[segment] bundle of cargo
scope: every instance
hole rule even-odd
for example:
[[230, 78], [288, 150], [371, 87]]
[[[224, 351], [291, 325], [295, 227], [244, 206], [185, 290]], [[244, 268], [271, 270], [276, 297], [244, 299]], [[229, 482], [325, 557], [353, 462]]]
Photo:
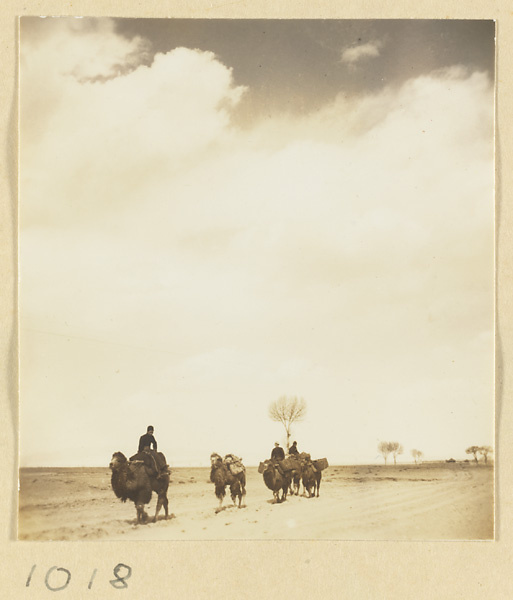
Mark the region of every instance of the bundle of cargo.
[[245, 467], [242, 462], [242, 459], [232, 454], [227, 454], [224, 459], [225, 464], [227, 465], [233, 475], [236, 475], [243, 472], [245, 473]]
[[328, 461], [326, 458], [320, 458], [322, 459], [317, 459], [312, 461], [313, 464], [315, 468], [319, 471], [321, 471], [325, 469], [329, 466]]
[[300, 462], [297, 458], [290, 456], [286, 458], [280, 462], [280, 464], [284, 472], [286, 472], [292, 470], [299, 470], [301, 466]]
[[259, 474], [263, 474], [266, 468], [270, 461], [271, 460], [265, 460], [264, 462], [260, 462], [259, 464], [258, 471]]

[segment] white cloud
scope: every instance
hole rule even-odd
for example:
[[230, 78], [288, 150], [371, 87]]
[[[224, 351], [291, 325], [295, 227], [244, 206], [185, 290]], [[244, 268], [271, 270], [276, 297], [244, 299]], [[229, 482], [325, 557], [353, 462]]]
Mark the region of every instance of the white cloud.
[[[23, 114], [21, 160], [32, 167], [22, 169], [22, 187], [31, 178], [24, 192], [25, 219], [36, 222], [40, 219], [54, 221], [56, 206], [62, 219], [67, 221], [97, 218], [97, 212], [115, 210], [135, 199], [141, 203], [141, 181], [147, 181], [146, 189], [151, 186], [158, 172], [178, 172], [211, 144], [217, 143], [227, 131], [228, 109], [240, 99], [243, 88], [233, 86], [231, 72], [217, 61], [213, 54], [180, 48], [166, 54], [157, 54], [151, 66], [140, 65], [121, 76], [103, 81], [95, 80], [95, 76], [111, 72], [121, 60], [122, 48], [128, 65], [133, 66], [133, 56], [138, 42], [101, 43], [97, 38], [119, 39], [104, 24], [99, 31], [79, 36], [83, 45], [60, 61], [57, 49], [63, 45], [61, 38], [75, 40], [74, 34], [61, 25], [57, 34], [35, 52], [30, 47], [24, 48], [22, 67], [23, 90], [22, 99]], [[71, 71], [82, 70], [86, 48], [114, 47], [115, 51], [102, 57], [103, 64], [88, 65], [90, 82], [69, 75]], [[80, 58], [75, 69], [72, 60], [76, 53]], [[54, 205], [47, 204], [51, 195]], [[38, 97], [41, 86], [44, 93]]]
[[[230, 111], [245, 90], [234, 85], [232, 72], [211, 54], [182, 48], [156, 58], [151, 66], [133, 64], [137, 42], [110, 41], [111, 57], [77, 80], [69, 55], [60, 64], [53, 35], [39, 43], [37, 61], [29, 47], [22, 68], [22, 89], [21, 314], [24, 327], [70, 336], [73, 351], [60, 370], [67, 344], [26, 332], [25, 370], [27, 381], [21, 409], [27, 433], [21, 447], [28, 457], [54, 437], [50, 423], [44, 432], [35, 426], [41, 416], [33, 407], [43, 395], [53, 410], [80, 419], [86, 404], [108, 446], [110, 424], [128, 401], [136, 419], [158, 420], [175, 456], [183, 455], [191, 426], [198, 432], [197, 455], [207, 455], [229, 438], [234, 442], [224, 449], [258, 459], [262, 439], [274, 440], [277, 432], [266, 416], [267, 403], [285, 392], [306, 397], [312, 429], [302, 426], [303, 439], [339, 461], [351, 450], [373, 458], [376, 437], [397, 430], [398, 415], [414, 396], [416, 411], [402, 413], [406, 433], [421, 413], [433, 428], [438, 420], [468, 419], [468, 435], [487, 436], [492, 426], [490, 406], [481, 400], [492, 380], [493, 322], [493, 234], [492, 91], [485, 75], [454, 70], [415, 79], [394, 90], [348, 102], [343, 97], [305, 117], [275, 117], [241, 132], [230, 127]], [[26, 96], [36, 81], [45, 80], [47, 62], [52, 71], [50, 96], [60, 93], [56, 104]], [[438, 452], [451, 451], [454, 432], [449, 427], [432, 443]], [[325, 435], [326, 418], [347, 428], [346, 441]], [[89, 81], [123, 63], [123, 51], [129, 66], [122, 76], [100, 81]], [[253, 422], [255, 431], [236, 427], [240, 418]], [[353, 432], [361, 426], [367, 434], [355, 441]], [[212, 431], [218, 408], [224, 416]], [[79, 66], [85, 49], [76, 52]]]
[[380, 41], [376, 41], [357, 45], [345, 49], [342, 53], [341, 58], [341, 62], [351, 65], [353, 65], [363, 59], [379, 57], [382, 44]]

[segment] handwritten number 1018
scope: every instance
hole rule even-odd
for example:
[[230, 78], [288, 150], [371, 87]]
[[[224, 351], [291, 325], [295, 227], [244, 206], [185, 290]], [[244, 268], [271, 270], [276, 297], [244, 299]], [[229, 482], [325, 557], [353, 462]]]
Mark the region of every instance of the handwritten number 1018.
[[[46, 588], [52, 591], [61, 591], [68, 587], [71, 580], [71, 572], [67, 569], [61, 567], [53, 566], [46, 572], [44, 580]], [[122, 563], [118, 563], [113, 570], [114, 579], [108, 581], [115, 589], [124, 589], [128, 587], [127, 581], [130, 577], [132, 573], [131, 567]], [[33, 565], [26, 581], [26, 587], [30, 586], [37, 565]], [[92, 572], [87, 588], [91, 589], [97, 573], [97, 568]]]

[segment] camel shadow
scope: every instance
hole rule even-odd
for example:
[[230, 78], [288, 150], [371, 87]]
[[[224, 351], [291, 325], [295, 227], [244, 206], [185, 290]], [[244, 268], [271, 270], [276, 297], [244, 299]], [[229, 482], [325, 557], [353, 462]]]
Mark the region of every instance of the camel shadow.
[[215, 514], [217, 514], [223, 511], [228, 510], [237, 509], [246, 508], [246, 504], [244, 504], [240, 506], [240, 507], [236, 505], [228, 505], [216, 508], [215, 510]]
[[[177, 517], [176, 516], [174, 513], [170, 513], [167, 517], [164, 515], [159, 515], [157, 519], [157, 522], [164, 521], [169, 521]], [[150, 521], [151, 523], [151, 520]]]
[[176, 517], [175, 513], [170, 513], [167, 517], [164, 515], [159, 515], [156, 521], [153, 521], [153, 517], [146, 513], [144, 513], [144, 522], [138, 522], [137, 518], [128, 520], [126, 520], [126, 523], [135, 526], [143, 525], [141, 526], [151, 525], [158, 522], [165, 521], [170, 521]]

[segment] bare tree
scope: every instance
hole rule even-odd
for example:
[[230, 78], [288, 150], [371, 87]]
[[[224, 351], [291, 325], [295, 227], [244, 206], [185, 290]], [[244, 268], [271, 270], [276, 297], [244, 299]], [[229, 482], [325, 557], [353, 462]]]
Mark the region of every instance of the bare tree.
[[290, 445], [291, 428], [292, 424], [303, 420], [306, 414], [306, 403], [303, 398], [282, 396], [270, 404], [269, 409], [269, 417], [274, 421], [282, 423], [285, 429], [287, 438], [286, 443], [287, 451]]
[[482, 455], [484, 459], [484, 463], [487, 464], [487, 458], [489, 453], [493, 453], [493, 448], [489, 446], [481, 446], [483, 447], [479, 447], [478, 452]]
[[468, 454], [472, 454], [474, 455], [474, 459], [477, 465], [478, 461], [477, 453], [480, 452], [481, 448], [478, 446], [473, 446], [469, 447], [464, 451]]
[[392, 451], [391, 446], [390, 448], [390, 443], [385, 441], [380, 441], [378, 444], [378, 449], [379, 453], [383, 456], [386, 466], [388, 456]]
[[400, 443], [396, 442], [390, 442], [389, 445], [390, 451], [392, 452], [394, 460], [394, 465], [396, 465], [397, 454], [398, 455], [403, 453], [403, 447]]
[[412, 449], [411, 452], [412, 455], [416, 464], [420, 463], [423, 453], [422, 451], [416, 449]]

